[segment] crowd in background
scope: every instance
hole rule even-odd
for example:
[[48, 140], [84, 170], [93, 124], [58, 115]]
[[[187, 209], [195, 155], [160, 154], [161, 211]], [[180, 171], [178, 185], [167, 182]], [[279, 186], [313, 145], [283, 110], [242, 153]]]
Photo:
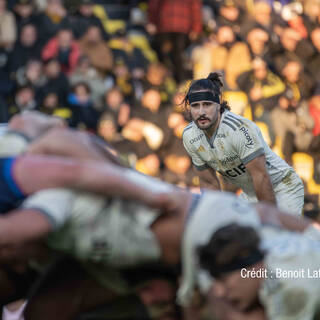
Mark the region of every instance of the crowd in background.
[[70, 126], [95, 132], [117, 149], [125, 160], [141, 172], [184, 186], [199, 186], [199, 179], [191, 168], [191, 162], [182, 145], [181, 137], [184, 128], [190, 119], [182, 103], [190, 79], [205, 77], [211, 72], [218, 71], [224, 76], [224, 97], [229, 103], [233, 112], [249, 117], [258, 123], [269, 145], [285, 158], [288, 163], [294, 164], [294, 157], [297, 152], [309, 155], [312, 162], [311, 180], [316, 184], [320, 183], [320, 0], [283, 1], [261, 0], [143, 0], [0, 0], [0, 122], [6, 122], [15, 114], [24, 110], [36, 110], [64, 118]]

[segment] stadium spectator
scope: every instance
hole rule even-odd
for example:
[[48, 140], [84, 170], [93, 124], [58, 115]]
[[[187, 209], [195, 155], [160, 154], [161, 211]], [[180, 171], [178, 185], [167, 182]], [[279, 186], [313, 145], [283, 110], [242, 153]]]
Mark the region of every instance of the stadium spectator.
[[44, 61], [55, 58], [60, 62], [62, 72], [67, 75], [73, 72], [77, 64], [80, 54], [78, 43], [73, 39], [73, 35], [72, 30], [68, 27], [62, 27], [58, 32], [56, 36], [49, 40], [43, 49], [42, 54], [42, 58]]
[[13, 46], [17, 36], [16, 31], [16, 23], [15, 18], [12, 12], [8, 11], [6, 8], [7, 4], [7, 0], [0, 0], [0, 49], [4, 49], [8, 50], [12, 49]]
[[76, 39], [78, 39], [84, 36], [84, 34], [88, 31], [89, 27], [94, 26], [98, 27], [104, 40], [108, 40], [108, 36], [103, 26], [101, 21], [98, 17], [94, 15], [94, 8], [95, 2], [92, 0], [81, 0], [77, 3], [78, 7], [76, 13], [68, 18], [68, 20], [73, 30]]
[[83, 35], [79, 40], [78, 44], [81, 52], [88, 57], [93, 68], [95, 68], [101, 76], [104, 76], [107, 72], [111, 70], [113, 65], [113, 60], [112, 53], [106, 41], [103, 39], [101, 31], [98, 26], [93, 25], [88, 27], [86, 31]]
[[14, 100], [11, 105], [10, 104], [8, 110], [9, 114], [9, 118], [10, 118], [16, 114], [27, 110], [35, 110], [37, 107], [37, 103], [35, 99], [35, 93], [33, 87], [27, 84], [27, 85], [22, 86], [17, 88], [15, 95]]
[[273, 145], [275, 141], [275, 133], [272, 124], [270, 112], [274, 109], [280, 96], [285, 90], [285, 85], [280, 78], [269, 69], [265, 61], [260, 58], [255, 58], [252, 62], [252, 70], [244, 73], [239, 76], [237, 80], [240, 89], [247, 93], [251, 108], [253, 119], [255, 121], [265, 122], [269, 130], [269, 134]]
[[64, 104], [66, 103], [67, 97], [69, 90], [69, 83], [68, 79], [65, 74], [61, 72], [61, 66], [59, 62], [56, 58], [55, 58], [47, 60], [44, 64], [44, 71], [46, 78], [46, 82], [44, 87], [43, 88], [44, 95], [48, 92], [49, 92], [53, 91], [57, 93], [59, 97], [59, 100]]
[[39, 28], [40, 30], [40, 27], [38, 19], [38, 15], [37, 15], [35, 6], [32, 0], [19, 0], [14, 3], [13, 11], [15, 15], [17, 24], [17, 30], [19, 35], [21, 33], [21, 29], [24, 25], [29, 24], [36, 26], [37, 32], [42, 31], [37, 29]]
[[232, 28], [234, 32], [237, 36], [240, 34], [245, 12], [243, 10], [235, 1], [231, 0], [224, 0], [226, 1], [221, 1], [218, 5], [218, 14], [216, 18], [217, 25], [220, 26], [226, 25]]
[[159, 57], [162, 62], [166, 64], [168, 68], [173, 70], [173, 75], [178, 83], [186, 79], [185, 71], [184, 58], [183, 52], [187, 46], [189, 39], [194, 40], [198, 37], [202, 30], [201, 7], [201, 2], [198, 0], [181, 0], [171, 1], [165, 0], [161, 1], [157, 0], [149, 0], [149, 21], [148, 30], [151, 32], [156, 34], [156, 39]]
[[104, 113], [111, 115], [115, 124], [117, 133], [118, 132], [120, 132], [125, 124], [127, 123], [130, 117], [130, 107], [128, 103], [126, 103], [123, 95], [121, 91], [117, 87], [113, 87], [105, 93], [104, 102]]
[[92, 91], [92, 99], [95, 107], [99, 109], [102, 108], [104, 92], [108, 89], [104, 81], [104, 78], [99, 74], [97, 69], [92, 66], [88, 57], [83, 55], [79, 58], [77, 66], [73, 73], [70, 75], [68, 79], [71, 85], [74, 85], [79, 82], [86, 82], [89, 86]]
[[45, 10], [40, 13], [38, 17], [39, 25], [40, 38], [45, 42], [54, 37], [61, 27], [63, 25], [68, 25], [68, 18], [67, 11], [63, 4], [62, 0], [49, 0], [45, 2], [46, 6]]
[[223, 68], [224, 74], [225, 84], [228, 89], [237, 89], [237, 84], [236, 80], [239, 75], [245, 71], [249, 70], [251, 65], [250, 53], [246, 44], [237, 40], [235, 35], [231, 27], [227, 26], [220, 26], [217, 31], [217, 38], [218, 46], [212, 48], [212, 70], [219, 71]]
[[20, 68], [16, 73], [15, 77], [17, 85], [19, 86], [23, 86], [24, 85], [29, 84], [34, 88], [36, 100], [39, 102], [42, 98], [43, 90], [46, 83], [46, 78], [43, 72], [43, 65], [41, 61], [39, 60], [29, 60], [25, 66]]
[[38, 33], [35, 25], [27, 24], [23, 26], [22, 25], [18, 40], [16, 43], [11, 55], [11, 63], [13, 71], [17, 71], [21, 67], [26, 65], [29, 60], [41, 60], [41, 51], [42, 47], [39, 41], [38, 37]]
[[93, 106], [93, 102], [91, 96], [91, 90], [89, 86], [84, 82], [79, 82], [73, 86], [71, 92], [68, 96], [68, 103], [72, 111], [72, 115], [71, 126], [73, 126], [82, 129], [86, 129], [95, 131], [97, 127], [98, 117], [99, 119], [99, 114], [97, 110]]

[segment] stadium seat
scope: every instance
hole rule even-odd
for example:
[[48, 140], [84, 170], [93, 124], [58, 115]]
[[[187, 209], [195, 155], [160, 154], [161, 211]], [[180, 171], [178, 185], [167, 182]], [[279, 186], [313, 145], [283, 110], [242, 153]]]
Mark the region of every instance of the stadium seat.
[[269, 146], [271, 145], [271, 138], [270, 138], [268, 126], [263, 122], [257, 122], [259, 121], [255, 122], [257, 126], [258, 126], [262, 133], [264, 139]]
[[100, 5], [95, 5], [94, 8], [94, 13], [101, 21], [105, 29], [108, 34], [113, 34], [120, 30], [124, 30], [126, 29], [126, 25], [124, 21], [122, 20], [112, 20], [109, 18], [107, 13], [104, 7]]
[[305, 153], [299, 152], [292, 154], [293, 168], [294, 166], [294, 168], [298, 174], [307, 184], [308, 189], [309, 193], [314, 194], [320, 194], [320, 185], [316, 184], [316, 183], [313, 178], [314, 170], [313, 158], [309, 155]]
[[[239, 115], [247, 117], [243, 114], [245, 114], [246, 107], [248, 106], [248, 102], [247, 95], [242, 91], [228, 91], [226, 90], [223, 94], [223, 100], [228, 101], [229, 104], [232, 108], [232, 112], [233, 112]], [[251, 120], [251, 118], [247, 118], [249, 119]]]

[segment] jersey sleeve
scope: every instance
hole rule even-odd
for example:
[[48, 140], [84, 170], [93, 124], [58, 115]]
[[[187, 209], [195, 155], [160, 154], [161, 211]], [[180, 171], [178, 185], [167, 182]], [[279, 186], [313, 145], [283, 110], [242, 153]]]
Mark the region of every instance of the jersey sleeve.
[[29, 197], [22, 203], [21, 207], [24, 209], [33, 209], [38, 211], [44, 215], [50, 222], [54, 230], [60, 227], [67, 221], [71, 214], [73, 198], [74, 198], [74, 194], [72, 191], [65, 189], [49, 189], [40, 191]]
[[193, 164], [196, 169], [201, 171], [206, 169], [210, 167], [205, 163], [205, 161], [201, 159], [199, 155], [190, 147], [184, 134], [183, 137], [183, 145], [185, 149], [191, 158]]
[[265, 154], [263, 139], [262, 135], [258, 127], [253, 123], [249, 123], [247, 122], [238, 128], [237, 132], [232, 136], [232, 141], [234, 150], [239, 156], [244, 165], [248, 163], [259, 156]]

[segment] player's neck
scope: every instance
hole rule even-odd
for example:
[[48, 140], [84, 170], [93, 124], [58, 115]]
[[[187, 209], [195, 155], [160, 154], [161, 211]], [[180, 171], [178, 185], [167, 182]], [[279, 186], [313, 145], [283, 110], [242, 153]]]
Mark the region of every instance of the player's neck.
[[219, 112], [217, 120], [215, 124], [209, 128], [205, 130], [204, 131], [207, 137], [210, 139], [218, 129], [220, 123], [221, 115]]

